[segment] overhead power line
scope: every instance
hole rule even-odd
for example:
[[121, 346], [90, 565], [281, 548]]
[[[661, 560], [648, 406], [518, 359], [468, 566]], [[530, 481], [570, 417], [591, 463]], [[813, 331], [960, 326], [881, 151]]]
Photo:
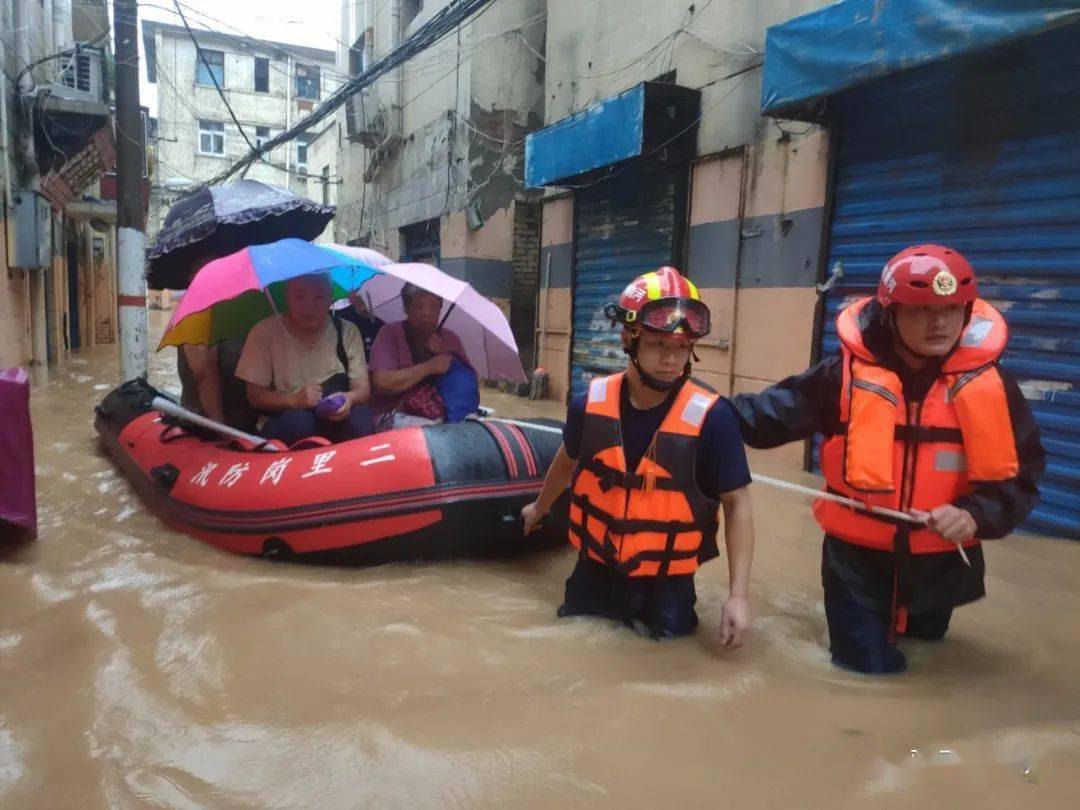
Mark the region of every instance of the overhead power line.
[[[180, 4], [174, 0], [175, 7], [195, 49], [196, 54], [206, 69], [218, 94], [225, 106], [233, 122], [250, 149], [257, 150], [256, 146], [248, 137], [242, 125], [236, 115], [228, 99], [223, 91], [213, 70], [202, 48], [200, 48], [194, 33], [188, 24]], [[259, 159], [263, 162], [269, 164], [260, 154]]]
[[362, 73], [336, 90], [310, 113], [291, 127], [278, 134], [214, 177], [202, 184], [199, 188], [220, 184], [256, 160], [261, 158], [262, 154], [290, 141], [327, 117], [364, 88], [372, 84], [375, 80], [442, 39], [486, 6], [493, 0], [453, 0], [415, 33]]

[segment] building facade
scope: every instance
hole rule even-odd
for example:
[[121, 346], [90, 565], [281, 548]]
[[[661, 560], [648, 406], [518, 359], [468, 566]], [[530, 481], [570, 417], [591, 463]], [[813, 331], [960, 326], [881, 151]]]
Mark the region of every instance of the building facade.
[[[535, 260], [539, 241], [539, 195], [524, 188], [524, 137], [543, 123], [544, 90], [543, 75], [544, 0], [499, 0], [467, 24], [353, 97], [340, 113], [336, 241], [372, 246], [395, 258], [438, 263], [442, 269], [469, 282], [508, 313], [525, 367], [532, 368], [537, 275]], [[391, 0], [387, 2], [343, 0], [338, 70], [356, 75], [410, 36], [448, 5], [445, 0]]]
[[[750, 4], [728, 0], [685, 6], [633, 0], [548, 0], [546, 29], [545, 126], [528, 140], [527, 185], [545, 190], [541, 255], [540, 355], [558, 399], [583, 391], [589, 380], [625, 362], [603, 308], [635, 274], [669, 262], [686, 270], [713, 309], [715, 329], [700, 345], [698, 374], [723, 394], [758, 391], [837, 349], [834, 318], [844, 303], [872, 291], [885, 260], [906, 245], [937, 241], [964, 251], [980, 273], [982, 293], [1004, 312], [1013, 334], [1003, 365], [1017, 377], [1036, 414], [1051, 458], [1040, 504], [1028, 526], [1054, 534], [1080, 537], [1080, 390], [1080, 345], [1074, 340], [1080, 289], [1080, 108], [1074, 103], [1080, 55], [1080, 9], [1041, 15], [1022, 2], [1000, 4], [984, 16], [960, 3], [946, 16], [941, 3], [795, 0]], [[792, 467], [814, 462], [811, 447], [784, 450]]]
[[3, 226], [0, 238], [0, 367], [22, 365], [41, 371], [68, 358], [73, 351], [116, 340], [117, 314], [115, 283], [115, 202], [102, 199], [102, 176], [116, 164], [107, 54], [112, 50], [106, 0], [15, 0], [0, 4], [0, 64], [11, 81], [0, 82], [0, 136]]
[[[148, 80], [158, 86], [158, 104], [154, 150], [155, 184], [149, 229], [155, 233], [169, 205], [196, 185], [212, 177], [262, 143], [296, 123], [340, 85], [335, 52], [193, 28], [195, 43], [185, 27], [144, 20], [142, 26]], [[314, 199], [322, 199], [321, 167], [312, 167], [308, 145], [320, 135], [321, 130], [306, 133], [253, 163], [244, 177], [287, 188]], [[220, 97], [219, 86], [229, 105]], [[240, 125], [233, 120], [229, 106]]]

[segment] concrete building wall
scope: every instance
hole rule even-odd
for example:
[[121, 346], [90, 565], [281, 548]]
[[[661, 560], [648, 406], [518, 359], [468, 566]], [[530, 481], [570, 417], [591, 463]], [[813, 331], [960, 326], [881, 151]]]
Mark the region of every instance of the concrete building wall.
[[444, 271], [471, 284], [477, 291], [495, 301], [509, 318], [513, 281], [513, 246], [514, 224], [513, 206], [497, 210], [478, 230], [469, 228], [465, 212], [455, 212], [444, 217], [441, 223], [441, 266]]
[[25, 271], [7, 268], [7, 227], [0, 234], [0, 245], [3, 249], [0, 259], [2, 270], [0, 277], [0, 368], [15, 366], [28, 366], [32, 359], [30, 325], [30, 311], [29, 288]]
[[[90, 41], [109, 31], [109, 14], [106, 4], [106, 0], [71, 0], [73, 37], [75, 41], [80, 42]], [[102, 46], [107, 49], [111, 43], [107, 42]]]
[[68, 320], [70, 316], [67, 280], [67, 267], [62, 252], [54, 253], [51, 266], [45, 275], [46, 285], [46, 316], [48, 355], [50, 364], [59, 363], [70, 358], [70, 354]]
[[745, 213], [742, 224], [742, 256], [739, 264], [738, 315], [735, 339], [735, 391], [757, 390], [805, 368], [810, 361], [817, 295], [816, 286], [820, 271], [828, 166], [828, 135], [817, 128], [804, 135], [760, 140], [751, 151]]
[[[543, 0], [502, 0], [475, 20], [374, 83], [374, 99], [400, 127], [399, 138], [378, 152], [350, 142], [340, 155], [341, 189], [338, 234], [346, 239], [365, 238], [376, 248], [389, 249], [398, 239], [394, 231], [404, 226], [458, 212], [475, 200], [482, 220], [512, 206], [515, 193], [523, 192], [523, 138], [529, 127], [542, 123], [543, 86], [540, 63], [521, 40], [522, 33], [543, 49]], [[371, 4], [374, 58], [381, 58], [391, 50], [395, 2]], [[364, 12], [369, 6], [344, 0], [342, 16], [347, 29], [342, 39], [352, 42], [365, 27]], [[402, 36], [407, 38], [448, 4], [437, 0], [427, 0], [418, 16], [402, 28]], [[347, 52], [343, 47], [339, 51], [339, 68]], [[523, 22], [532, 23], [518, 31]]]
[[[29, 285], [23, 271], [7, 267], [7, 256], [8, 211], [4, 202], [0, 199], [0, 215], [3, 227], [0, 231], [0, 328], [0, 368], [19, 365], [26, 366], [31, 362]], [[0, 83], [0, 104], [4, 105], [7, 117], [8, 141], [12, 149], [1, 158], [5, 163], [6, 175], [13, 187], [18, 185], [19, 168], [12, 156], [17, 132], [15, 96], [11, 83], [4, 78]], [[4, 59], [1, 67], [8, 75], [15, 76], [20, 68], [13, 47], [12, 31], [14, 24], [13, 2], [0, 3], [0, 30], [4, 39]]]
[[116, 309], [116, 281], [117, 277], [115, 260], [116, 252], [116, 232], [111, 230], [104, 234], [95, 234], [102, 242], [103, 251], [100, 255], [96, 252], [94, 243], [92, 243], [95, 284], [95, 344], [114, 344], [118, 339], [118, 313]]
[[735, 284], [738, 261], [746, 163], [746, 149], [736, 149], [720, 155], [703, 158], [693, 165], [691, 177], [691, 196], [685, 270], [697, 284], [704, 300], [710, 307], [713, 326], [712, 333], [699, 343], [698, 376], [724, 394], [730, 393], [731, 389], [736, 301]]
[[574, 212], [574, 199], [568, 196], [545, 200], [542, 213], [540, 261], [540, 290], [538, 304], [538, 365], [547, 371], [549, 378], [549, 398], [564, 402], [569, 390], [569, 376], [571, 337]]
[[[308, 147], [308, 174], [306, 196], [322, 204], [337, 205], [338, 189], [341, 182], [338, 175], [338, 154], [341, 148], [342, 130], [341, 123], [331, 118], [333, 123], [325, 125]], [[315, 241], [326, 242], [336, 242], [334, 224], [332, 220], [323, 232]]]
[[[779, 0], [763, 4], [723, 0], [692, 6], [629, 0], [603, 0], [582, 4], [567, 0], [548, 0], [545, 120], [548, 125], [642, 82], [674, 74], [676, 84], [701, 90], [701, 115], [686, 223], [685, 269], [698, 284], [714, 315], [714, 331], [700, 346], [699, 376], [723, 393], [756, 390], [806, 367], [811, 355], [828, 171], [828, 133], [803, 125], [788, 133], [759, 114], [761, 71], [766, 27], [826, 5], [822, 0]], [[545, 204], [544, 250], [564, 272], [543, 293], [553, 299], [572, 279], [572, 240], [552, 237], [547, 226], [557, 210], [565, 232], [569, 202]], [[543, 341], [554, 382], [569, 366], [569, 338], [559, 323]], [[566, 389], [554, 383], [551, 393], [560, 397]]]
[[[159, 184], [180, 177], [195, 181], [207, 180], [248, 152], [250, 148], [214, 87], [196, 84], [197, 56], [195, 47], [187, 36], [158, 29], [155, 35], [155, 65], [158, 89], [159, 152]], [[241, 44], [206, 39], [202, 47], [224, 52], [224, 90], [231, 106], [251, 142], [255, 142], [257, 126], [266, 126], [273, 137], [303, 116], [315, 104], [295, 97], [295, 62], [320, 66], [320, 101], [340, 85], [334, 59], [315, 60], [303, 55], [294, 58], [268, 45], [246, 40]], [[299, 193], [307, 194], [308, 181], [297, 174], [297, 145], [295, 141], [270, 152], [266, 160], [253, 163], [244, 177], [280, 186], [289, 186]], [[199, 154], [199, 119], [221, 122], [225, 127], [225, 154], [221, 156]], [[269, 92], [255, 92], [254, 85], [256, 56], [270, 59]]]
[[[9, 212], [0, 189], [0, 350], [0, 367], [33, 365], [43, 367], [49, 362], [61, 362], [70, 356], [72, 315], [68, 293], [68, 274], [79, 270], [69, 265], [62, 235], [67, 227], [63, 213], [55, 208], [52, 213], [56, 234], [52, 264], [46, 269], [25, 270], [8, 267]], [[108, 31], [108, 15], [104, 0], [61, 0], [51, 3], [17, 0], [0, 4], [0, 34], [4, 40], [2, 69], [9, 76], [16, 76], [25, 65], [16, 52], [16, 42], [22, 34], [16, 32], [16, 1], [22, 23], [19, 27], [27, 36], [30, 61], [44, 60], [33, 69], [33, 77], [39, 85], [55, 81], [63, 62], [44, 58], [79, 41], [91, 40]], [[5, 176], [13, 190], [40, 188], [40, 176], [18, 156], [17, 138], [21, 127], [30, 125], [21, 113], [11, 81], [0, 81], [0, 103], [5, 109], [9, 150], [1, 159], [5, 162]], [[110, 44], [107, 40], [97, 45], [107, 51]]]

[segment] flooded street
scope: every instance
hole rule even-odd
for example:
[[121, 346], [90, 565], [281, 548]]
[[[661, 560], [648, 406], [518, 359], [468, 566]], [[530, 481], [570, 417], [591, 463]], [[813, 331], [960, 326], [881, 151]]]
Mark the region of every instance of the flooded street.
[[[758, 547], [754, 571], [752, 636], [744, 650], [725, 655], [716, 639], [727, 569], [718, 561], [698, 575], [702, 630], [692, 639], [657, 644], [600, 620], [554, 618], [573, 559], [569, 550], [518, 561], [322, 569], [234, 557], [170, 530], [147, 512], [96, 442], [92, 408], [116, 382], [115, 348], [103, 347], [73, 360], [33, 393], [41, 539], [3, 554], [0, 572], [0, 805], [13, 808], [378, 807], [807, 807], [1074, 807], [1080, 783], [1080, 544], [1024, 536], [988, 545], [988, 599], [958, 611], [944, 644], [907, 643], [911, 671], [902, 677], [869, 679], [846, 674], [829, 665], [819, 579], [820, 536], [806, 502], [759, 488], [755, 493]], [[537, 403], [489, 396], [503, 416], [532, 415]], [[155, 359], [153, 382], [166, 383], [174, 351]], [[758, 472], [777, 472], [767, 455], [751, 459]]]

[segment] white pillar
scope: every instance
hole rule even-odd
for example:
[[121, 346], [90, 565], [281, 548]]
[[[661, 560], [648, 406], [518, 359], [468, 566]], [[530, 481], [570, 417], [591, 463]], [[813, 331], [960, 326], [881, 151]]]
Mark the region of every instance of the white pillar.
[[146, 282], [144, 274], [145, 233], [134, 228], [124, 227], [117, 230], [117, 248], [119, 287], [118, 293], [121, 370], [121, 376], [124, 381], [147, 376], [148, 361], [147, 356], [147, 333]]

